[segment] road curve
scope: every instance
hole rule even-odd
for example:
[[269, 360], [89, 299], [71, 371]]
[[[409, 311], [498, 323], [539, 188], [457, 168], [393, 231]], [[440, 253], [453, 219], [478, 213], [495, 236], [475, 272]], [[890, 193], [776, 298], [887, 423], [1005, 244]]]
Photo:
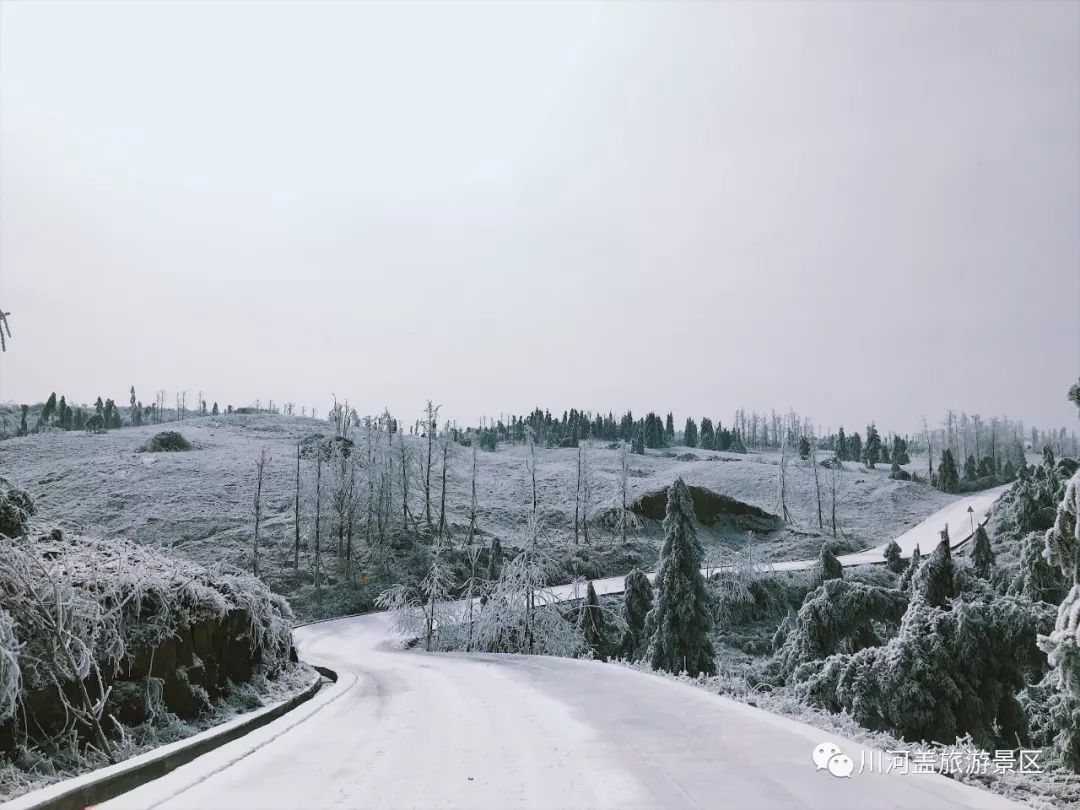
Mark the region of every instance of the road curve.
[[874, 749], [669, 679], [599, 662], [513, 655], [433, 654], [403, 650], [387, 636], [388, 616], [373, 614], [299, 627], [294, 635], [302, 658], [337, 670], [340, 679], [295, 712], [100, 807], [192, 809], [361, 808], [687, 808], [870, 810], [877, 808], [977, 808], [984, 810], [1021, 807], [1000, 797], [937, 775], [867, 772], [840, 779], [814, 767], [810, 751], [823, 741], [832, 741], [856, 763], [877, 761]]

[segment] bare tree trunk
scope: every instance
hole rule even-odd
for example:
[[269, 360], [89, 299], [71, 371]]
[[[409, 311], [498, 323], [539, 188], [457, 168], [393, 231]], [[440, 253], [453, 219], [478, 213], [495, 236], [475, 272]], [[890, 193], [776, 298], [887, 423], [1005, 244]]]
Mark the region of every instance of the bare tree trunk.
[[[474, 435], [472, 441], [471, 495], [470, 508], [470, 524], [466, 544], [471, 546], [475, 535], [476, 523], [477, 501], [477, 478], [478, 444], [478, 436]], [[470, 639], [471, 637], [471, 624], [470, 626]]]
[[261, 492], [263, 484], [265, 467], [268, 460], [265, 447], [261, 451], [259, 459], [256, 463], [256, 491], [254, 501], [254, 517], [255, 521], [253, 547], [253, 575], [259, 578], [259, 532], [261, 513]]
[[924, 434], [926, 439], [928, 459], [928, 479], [932, 479], [933, 473], [933, 446], [932, 435], [928, 427], [927, 421], [924, 414], [922, 418]]
[[812, 435], [811, 440], [811, 461], [814, 473], [814, 479], [817, 502], [817, 509], [819, 521], [819, 530], [823, 530], [823, 520], [821, 491], [818, 466], [816, 459], [817, 438]]
[[582, 486], [581, 520], [583, 539], [585, 545], [590, 545], [590, 541], [588, 523], [589, 516], [588, 514], [590, 501], [592, 496], [591, 479], [589, 467], [588, 451], [587, 444], [581, 452]]
[[532, 487], [532, 513], [536, 515], [538, 505], [536, 475], [536, 461], [535, 444], [531, 429], [528, 435], [529, 443], [530, 461], [527, 463], [530, 471]]
[[449, 443], [448, 436], [444, 435], [442, 439], [442, 466], [441, 475], [440, 508], [438, 532], [441, 541], [445, 539], [446, 531], [446, 500], [447, 472], [449, 449]]
[[298, 441], [297, 448], [296, 481], [295, 490], [294, 513], [294, 570], [298, 572], [299, 566], [300, 534], [300, 478], [301, 446]]
[[785, 523], [791, 523], [791, 518], [786, 501], [786, 483], [787, 461], [787, 437], [785, 436], [781, 444], [780, 479], [781, 486], [780, 493], [782, 513], [782, 518]]
[[627, 517], [626, 513], [628, 508], [627, 502], [628, 498], [629, 461], [626, 449], [625, 444], [621, 444], [620, 451], [620, 483], [621, 505], [622, 511], [620, 517], [621, 541], [624, 548], [627, 540]]
[[320, 447], [316, 457], [315, 534], [314, 578], [316, 601], [321, 601], [321, 482], [322, 452]]
[[580, 513], [582, 481], [582, 460], [581, 456], [582, 452], [581, 446], [579, 444], [577, 456], [577, 472], [575, 494], [574, 536], [574, 543], [576, 547], [579, 543]]
[[425, 432], [427, 440], [427, 458], [424, 482], [425, 506], [424, 520], [428, 527], [432, 528], [431, 511], [431, 483], [432, 455], [434, 436], [437, 426], [437, 418], [438, 408], [429, 400], [425, 411], [425, 415], [427, 423]]

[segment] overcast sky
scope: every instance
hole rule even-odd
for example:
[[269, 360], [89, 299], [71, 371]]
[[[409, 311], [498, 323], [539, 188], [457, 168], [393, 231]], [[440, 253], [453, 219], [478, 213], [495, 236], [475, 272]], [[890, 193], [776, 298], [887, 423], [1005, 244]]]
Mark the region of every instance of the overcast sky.
[[0, 401], [40, 402], [53, 390], [79, 402], [110, 396], [125, 402], [131, 383], [145, 403], [159, 387], [236, 405], [272, 399], [327, 409], [332, 391], [366, 412], [389, 408], [410, 419], [430, 396], [458, 421], [541, 407], [669, 411], [730, 421], [735, 407], [796, 409], [823, 424], [910, 429], [950, 407], [1076, 428], [1076, 414], [1064, 397], [1080, 366], [1080, 4], [1054, 3], [499, 4], [39, 3], [4, 1], [0, 7], [0, 305], [9, 312], [13, 337], [0, 362]]

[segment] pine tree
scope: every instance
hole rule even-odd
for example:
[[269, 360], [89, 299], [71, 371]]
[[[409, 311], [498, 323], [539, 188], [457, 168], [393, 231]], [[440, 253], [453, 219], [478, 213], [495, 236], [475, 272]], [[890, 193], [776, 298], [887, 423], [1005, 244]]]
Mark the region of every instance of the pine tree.
[[47, 400], [39, 417], [38, 426], [48, 426], [55, 411], [57, 402], [55, 392], [52, 392]]
[[955, 493], [959, 491], [960, 485], [959, 474], [952, 453], [950, 449], [945, 449], [942, 454], [937, 473], [937, 488], [941, 491], [949, 493]]
[[884, 556], [887, 562], [886, 567], [894, 573], [902, 573], [907, 566], [905, 562], [902, 558], [902, 551], [899, 545], [893, 539], [886, 547], [884, 551]]
[[673, 414], [669, 412], [666, 417], [665, 432], [667, 439], [668, 444], [674, 444], [675, 431]]
[[652, 668], [676, 673], [684, 671], [693, 676], [700, 674], [715, 674], [715, 655], [709, 636], [712, 625], [712, 615], [701, 570], [702, 550], [697, 537], [692, 499], [684, 481], [680, 476], [669, 489], [666, 513], [663, 525], [665, 534], [657, 580], [658, 592], [655, 605], [648, 615], [645, 632], [650, 637], [648, 655]]
[[684, 445], [690, 448], [693, 448], [697, 446], [698, 434], [697, 427], [693, 419], [688, 417], [685, 424], [684, 431]]
[[817, 571], [819, 582], [843, 578], [843, 567], [827, 543], [823, 543], [820, 550]]
[[910, 586], [921, 565], [921, 555], [919, 546], [917, 544], [908, 563], [908, 568], [904, 571], [898, 586], [901, 589], [908, 589]]
[[640, 660], [644, 654], [647, 640], [645, 633], [646, 619], [653, 606], [653, 591], [646, 575], [636, 567], [624, 580], [624, 600], [622, 610], [622, 616], [627, 626], [622, 639], [619, 653], [621, 657], [633, 661]]
[[834, 452], [836, 457], [842, 461], [849, 459], [848, 450], [848, 444], [843, 427], [841, 426], [838, 431], [834, 444]]
[[947, 530], [942, 533], [942, 539], [915, 577], [915, 589], [923, 593], [929, 605], [942, 608], [948, 607], [949, 601], [956, 596], [955, 579], [955, 568], [952, 558], [949, 538]]
[[21, 408], [21, 416], [19, 432], [19, 436], [26, 436], [28, 433], [27, 417], [28, 411], [28, 405], [22, 403]]
[[631, 449], [632, 453], [641, 455], [645, 454], [646, 441], [644, 424], [642, 423], [639, 427], [635, 438], [632, 443]]
[[984, 527], [980, 525], [976, 530], [974, 537], [971, 558], [973, 569], [976, 575], [983, 579], [990, 579], [992, 575], [995, 559], [991, 546], [989, 537]]
[[874, 469], [876, 463], [881, 460], [881, 454], [882, 444], [874, 422], [867, 426], [867, 435], [866, 442], [862, 451], [862, 460], [869, 469]]
[[966, 459], [964, 465], [964, 472], [963, 476], [965, 481], [974, 481], [979, 477], [977, 464], [974, 456], [969, 454]]
[[718, 449], [712, 420], [704, 416], [701, 421], [699, 436], [699, 446], [703, 449], [713, 450]]
[[798, 453], [801, 460], [808, 460], [810, 453], [810, 442], [806, 436], [802, 436], [799, 441], [798, 446]]
[[215, 416], [219, 416], [219, 412], [218, 403], [215, 401], [212, 408], [211, 415]]
[[580, 619], [580, 626], [586, 644], [597, 659], [606, 660], [607, 656], [607, 627], [599, 601], [591, 579], [588, 584], [587, 592]]

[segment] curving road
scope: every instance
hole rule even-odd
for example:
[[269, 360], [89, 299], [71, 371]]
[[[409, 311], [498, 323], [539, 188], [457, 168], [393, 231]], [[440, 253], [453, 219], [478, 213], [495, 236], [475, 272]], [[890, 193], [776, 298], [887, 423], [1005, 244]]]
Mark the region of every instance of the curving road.
[[[335, 668], [340, 677], [310, 702], [269, 725], [100, 807], [114, 808], [259, 808], [656, 808], [816, 808], [843, 810], [1021, 807], [999, 797], [937, 775], [867, 772], [840, 779], [812, 765], [811, 749], [828, 739], [856, 762], [876, 762], [874, 749], [672, 680], [598, 662], [512, 655], [434, 654], [400, 650], [387, 636], [388, 616], [375, 613], [297, 628], [296, 640], [303, 659]], [[913, 530], [933, 542], [944, 518], [953, 526], [955, 509], [967, 519], [966, 504], [983, 502], [982, 496], [948, 508]]]

